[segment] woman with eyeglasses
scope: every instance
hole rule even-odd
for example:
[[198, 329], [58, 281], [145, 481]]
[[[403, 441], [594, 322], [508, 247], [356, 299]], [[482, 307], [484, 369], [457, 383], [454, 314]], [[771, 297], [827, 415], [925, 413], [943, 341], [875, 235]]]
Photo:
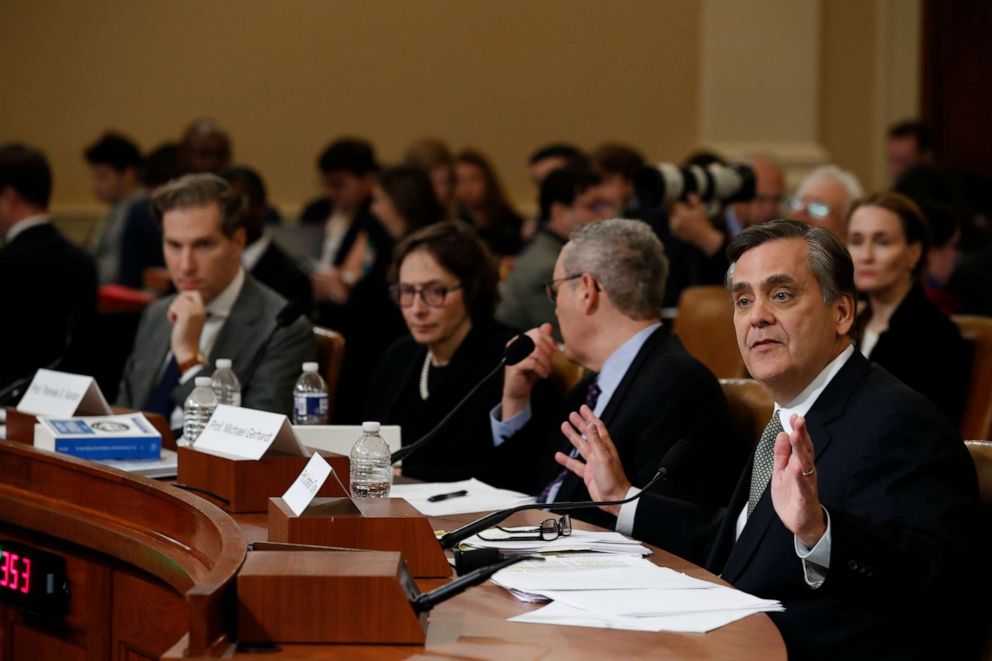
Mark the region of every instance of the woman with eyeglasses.
[[357, 423], [371, 385], [372, 375], [384, 349], [404, 333], [404, 325], [390, 299], [388, 289], [388, 272], [396, 244], [409, 234], [429, 224], [445, 220], [445, 211], [437, 201], [428, 173], [417, 166], [401, 165], [384, 169], [377, 178], [371, 208], [373, 216], [347, 256], [343, 268], [353, 273], [354, 282], [341, 304], [321, 307], [319, 322], [345, 335], [346, 347], [334, 415], [337, 423]]
[[[438, 223], [413, 233], [397, 247], [390, 272], [391, 296], [401, 312], [410, 334], [396, 341], [382, 357], [366, 407], [366, 419], [401, 425], [404, 446], [412, 443], [433, 428], [499, 361], [512, 333], [494, 323], [493, 316], [498, 297], [498, 275], [494, 260], [474, 230], [462, 221]], [[494, 450], [487, 411], [500, 399], [502, 384], [501, 376], [490, 382], [458, 413], [434, 439], [404, 460], [402, 474], [429, 481], [452, 481], [475, 477], [491, 484], [500, 482], [493, 460]]]
[[871, 195], [855, 202], [847, 219], [848, 246], [854, 265], [854, 280], [858, 291], [865, 296], [867, 305], [857, 320], [859, 347], [864, 355], [928, 398], [946, 413], [953, 422], [959, 423], [967, 394], [969, 371], [967, 348], [956, 325], [937, 308], [926, 295], [922, 285], [922, 276], [930, 240], [929, 227], [920, 209], [908, 198], [893, 191]]

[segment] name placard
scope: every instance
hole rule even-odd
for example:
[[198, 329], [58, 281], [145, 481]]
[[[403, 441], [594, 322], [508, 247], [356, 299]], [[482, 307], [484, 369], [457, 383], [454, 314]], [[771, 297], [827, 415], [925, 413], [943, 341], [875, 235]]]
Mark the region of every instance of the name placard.
[[305, 457], [310, 456], [310, 452], [296, 437], [285, 415], [245, 408], [226, 405], [219, 405], [194, 444], [195, 449], [238, 459], [257, 460], [263, 457], [271, 448], [286, 453]]
[[43, 369], [39, 369], [17, 407], [18, 411], [29, 415], [55, 417], [69, 417], [77, 415], [111, 415], [112, 412], [93, 377]]
[[330, 474], [333, 470], [329, 463], [318, 453], [314, 453], [302, 472], [282, 497], [296, 516], [300, 516], [309, 505]]

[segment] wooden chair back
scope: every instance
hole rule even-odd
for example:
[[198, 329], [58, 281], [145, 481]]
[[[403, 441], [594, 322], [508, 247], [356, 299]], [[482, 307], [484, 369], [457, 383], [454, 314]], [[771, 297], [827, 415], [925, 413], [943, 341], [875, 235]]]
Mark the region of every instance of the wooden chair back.
[[680, 295], [674, 329], [689, 353], [709, 368], [717, 378], [738, 378], [745, 375], [744, 363], [737, 346], [733, 322], [733, 311], [727, 291], [722, 285], [687, 287]]
[[967, 400], [960, 428], [962, 437], [968, 439], [992, 439], [992, 318], [980, 316], [956, 315], [951, 318], [957, 325], [962, 335], [972, 346], [972, 359], [970, 381]]
[[720, 383], [727, 401], [734, 432], [750, 453], [759, 439], [774, 410], [774, 403], [770, 395], [760, 383], [753, 379], [734, 378], [736, 379], [720, 379]]
[[340, 333], [323, 327], [314, 326], [313, 330], [317, 345], [317, 360], [320, 372], [327, 384], [328, 392], [328, 419], [332, 419], [333, 410], [345, 347], [345, 339]]

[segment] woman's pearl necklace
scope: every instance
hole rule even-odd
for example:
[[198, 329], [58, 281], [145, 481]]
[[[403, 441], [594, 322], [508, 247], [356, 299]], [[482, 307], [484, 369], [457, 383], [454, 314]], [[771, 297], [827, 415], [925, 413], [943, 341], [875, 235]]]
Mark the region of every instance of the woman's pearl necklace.
[[429, 396], [428, 383], [428, 378], [431, 361], [430, 351], [428, 349], [420, 375], [419, 388], [419, 393], [422, 400], [426, 400]]

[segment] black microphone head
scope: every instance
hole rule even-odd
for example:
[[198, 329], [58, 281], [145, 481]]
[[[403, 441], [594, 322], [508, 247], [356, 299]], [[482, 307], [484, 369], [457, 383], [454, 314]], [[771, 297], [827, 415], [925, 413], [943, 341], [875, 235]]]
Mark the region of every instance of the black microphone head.
[[462, 576], [478, 568], [491, 565], [505, 558], [499, 549], [491, 548], [482, 548], [469, 550], [455, 549], [454, 555], [456, 574]]
[[504, 351], [505, 364], [511, 366], [520, 362], [534, 351], [535, 345], [533, 341], [528, 335], [520, 334], [513, 339], [507, 346]]
[[303, 304], [299, 299], [294, 299], [285, 305], [276, 315], [276, 321], [277, 327], [282, 328], [289, 326], [292, 323], [303, 313]]
[[681, 438], [673, 444], [663, 457], [659, 471], [663, 471], [666, 476], [674, 470], [676, 471], [689, 460], [694, 450], [690, 441], [686, 438]]

